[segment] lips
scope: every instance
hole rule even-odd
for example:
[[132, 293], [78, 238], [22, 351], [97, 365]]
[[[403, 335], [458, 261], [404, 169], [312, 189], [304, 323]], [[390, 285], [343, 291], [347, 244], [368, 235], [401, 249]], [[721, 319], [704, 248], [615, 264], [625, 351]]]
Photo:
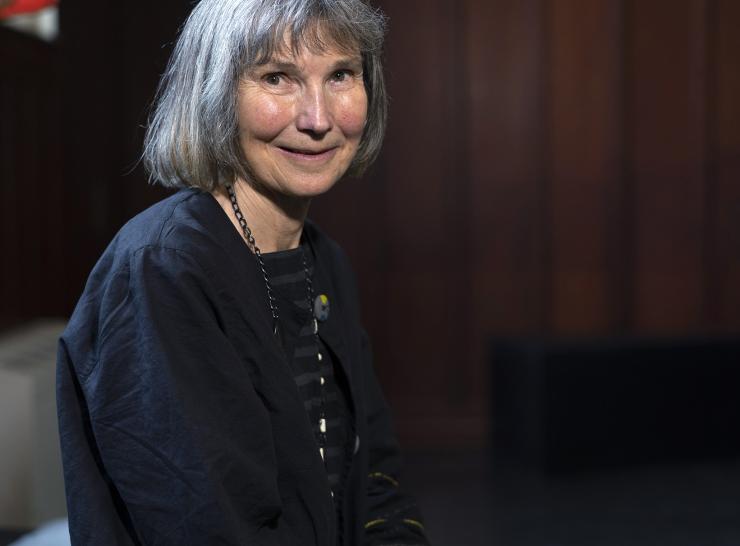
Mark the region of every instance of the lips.
[[327, 148], [319, 150], [304, 149], [298, 148], [294, 148], [283, 146], [279, 146], [280, 149], [287, 152], [295, 154], [307, 155], [312, 156], [321, 155], [334, 149], [332, 148]]
[[285, 155], [295, 160], [312, 161], [319, 161], [331, 158], [338, 148], [337, 147], [333, 147], [318, 149], [296, 148], [285, 146], [277, 146], [277, 149]]

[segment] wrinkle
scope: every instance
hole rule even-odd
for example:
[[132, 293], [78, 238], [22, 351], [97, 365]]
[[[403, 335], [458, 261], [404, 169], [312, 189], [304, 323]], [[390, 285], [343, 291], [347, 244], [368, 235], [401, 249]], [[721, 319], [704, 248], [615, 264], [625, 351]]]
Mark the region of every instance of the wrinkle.
[[179, 470], [161, 450], [124, 428], [111, 423], [107, 423], [99, 421], [94, 421], [94, 424], [110, 429], [129, 438], [149, 452], [167, 468], [171, 474], [188, 487], [191, 493], [197, 495], [200, 493], [191, 483], [183, 471]]

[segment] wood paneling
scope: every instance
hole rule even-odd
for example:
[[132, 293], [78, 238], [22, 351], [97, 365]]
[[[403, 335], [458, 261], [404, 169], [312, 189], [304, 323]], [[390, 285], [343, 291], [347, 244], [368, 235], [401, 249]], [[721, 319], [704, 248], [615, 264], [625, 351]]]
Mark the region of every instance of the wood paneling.
[[709, 181], [712, 199], [710, 205], [709, 239], [711, 247], [710, 260], [710, 273], [706, 291], [711, 300], [710, 325], [715, 330], [737, 333], [740, 329], [740, 65], [740, 33], [737, 26], [740, 21], [740, 4], [731, 0], [716, 0], [709, 27], [711, 46], [708, 57], [713, 69], [710, 73], [713, 93], [710, 114], [711, 118], [708, 148], [711, 162], [709, 171], [712, 176]]
[[[390, 19], [386, 61], [391, 106], [387, 142], [378, 162], [361, 180], [347, 179], [313, 205], [312, 216], [345, 247], [357, 270], [366, 326], [374, 341], [378, 370], [407, 446], [457, 446], [483, 443], [486, 429], [488, 340], [493, 336], [526, 336], [725, 333], [740, 334], [740, 63], [740, 6], [732, 0], [439, 0], [396, 2], [378, 1]], [[4, 316], [68, 313], [96, 256], [125, 219], [166, 194], [147, 185], [141, 167], [136, 167], [148, 106], [177, 30], [189, 6], [172, 0], [145, 6], [95, 2], [63, 3], [60, 58], [42, 52], [33, 62], [56, 66], [61, 78], [42, 86], [37, 75], [2, 81], [1, 211], [3, 263]], [[52, 101], [53, 89], [62, 90], [59, 104]]]
[[[383, 218], [384, 242], [387, 246], [385, 268], [387, 284], [384, 297], [386, 308], [374, 311], [384, 313], [384, 345], [376, 348], [377, 360], [393, 362], [393, 367], [381, 368], [381, 376], [388, 387], [388, 395], [401, 400], [401, 405], [411, 412], [437, 393], [442, 383], [447, 340], [444, 315], [435, 311], [414, 315], [414, 326], [409, 328], [409, 309], [419, 309], [422, 302], [438, 309], [438, 294], [443, 293], [445, 267], [428, 265], [442, 262], [445, 248], [449, 243], [440, 214], [444, 209], [444, 188], [450, 172], [449, 155], [444, 153], [428, 154], [449, 131], [443, 110], [438, 106], [446, 101], [444, 75], [438, 68], [442, 61], [450, 27], [444, 24], [444, 2], [420, 1], [388, 4], [386, 10], [389, 17], [408, 31], [389, 36], [387, 69], [391, 115], [384, 156], [386, 181], [382, 207], [387, 215]], [[425, 380], [419, 382], [416, 372], [419, 362], [428, 362]], [[437, 332], [432, 340], [429, 336], [430, 332]], [[423, 81], [424, 93], [418, 92]]]
[[475, 369], [469, 376], [472, 383], [467, 419], [479, 422], [477, 430], [484, 430], [488, 380], [486, 362], [490, 333], [516, 334], [543, 328], [546, 312], [543, 295], [546, 289], [544, 242], [543, 176], [544, 144], [542, 129], [544, 122], [543, 57], [543, 4], [537, 0], [499, 0], [490, 2], [466, 2], [464, 48], [456, 62], [467, 62], [467, 78], [457, 83], [465, 87], [468, 98], [467, 123], [462, 124], [465, 130], [468, 193], [466, 199], [469, 228], [465, 254], [455, 254], [457, 262], [469, 262], [470, 278], [458, 283], [457, 300], [468, 299], [467, 314], [453, 313], [449, 320], [460, 321], [469, 334], [457, 340], [468, 345], [466, 355]]
[[635, 290], [632, 296], [634, 308], [634, 326], [638, 331], [671, 333], [691, 331], [700, 328], [704, 317], [704, 240], [705, 180], [706, 66], [704, 50], [706, 42], [706, 2], [699, 0], [680, 0], [645, 2], [629, 0], [626, 8], [627, 104], [627, 152], [634, 204]]
[[548, 199], [546, 223], [549, 227], [550, 311], [548, 323], [552, 332], [558, 334], [583, 334], [604, 332], [619, 327], [624, 298], [622, 276], [628, 273], [622, 255], [621, 225], [625, 210], [625, 197], [622, 190], [622, 10], [619, 1], [550, 0], [548, 7], [549, 16], [546, 79], [544, 86], [548, 103], [546, 132]]
[[139, 211], [168, 194], [165, 190], [150, 186], [142, 169], [135, 169], [140, 153], [146, 116], [159, 76], [163, 71], [177, 29], [184, 19], [188, 9], [184, 3], [168, 0], [151, 5], [142, 3], [121, 4], [109, 0], [102, 2], [65, 2], [61, 4], [61, 40], [59, 45], [62, 70], [61, 91], [64, 107], [61, 124], [69, 129], [63, 142], [65, 191], [64, 207], [75, 220], [70, 225], [72, 241], [83, 241], [66, 249], [70, 270], [67, 289], [67, 313], [71, 309], [83, 286], [88, 273], [102, 251], [124, 222]]
[[8, 324], [38, 316], [60, 313], [63, 292], [55, 289], [65, 274], [63, 250], [68, 219], [63, 208], [59, 206], [63, 186], [60, 177], [60, 137], [63, 129], [59, 126], [59, 82], [57, 50], [53, 46], [8, 29], [0, 28], [0, 49], [3, 53], [3, 70], [0, 76], [0, 249], [0, 324]]
[[[470, 319], [478, 341], [491, 332], [515, 334], [544, 329], [546, 317], [544, 297], [546, 282], [544, 263], [544, 126], [543, 49], [544, 43], [542, 2], [537, 0], [499, 0], [490, 2], [469, 2], [466, 51], [471, 75], [467, 83], [470, 90], [470, 153], [472, 197], [470, 201], [471, 243], [472, 276], [465, 297], [474, 298], [474, 311]], [[479, 343], [474, 357], [479, 361], [484, 358], [484, 349]]]

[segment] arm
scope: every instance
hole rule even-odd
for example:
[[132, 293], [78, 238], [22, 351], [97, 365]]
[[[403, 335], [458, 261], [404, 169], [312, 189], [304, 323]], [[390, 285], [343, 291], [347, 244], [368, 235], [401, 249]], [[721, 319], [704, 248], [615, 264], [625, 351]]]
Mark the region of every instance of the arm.
[[[165, 545], [199, 544], [220, 545], [286, 545], [278, 538], [281, 509], [269, 417], [250, 380], [245, 361], [236, 353], [221, 328], [215, 289], [210, 286], [209, 277], [192, 257], [177, 250], [149, 247], [136, 251], [127, 270], [119, 272], [105, 288], [100, 307], [102, 321], [91, 362], [77, 361], [75, 372], [89, 432], [88, 446], [108, 487], [118, 514], [137, 543]], [[84, 488], [70, 493], [70, 523], [82, 527], [96, 514]], [[75, 476], [67, 472], [68, 491], [75, 488]], [[65, 472], [70, 464], [70, 455], [65, 453]], [[92, 535], [85, 544], [95, 544]]]
[[366, 334], [363, 337], [363, 347], [367, 411], [367, 420], [369, 448], [369, 468], [367, 497], [368, 505], [368, 520], [365, 524], [367, 546], [424, 545], [428, 544], [423, 523], [415, 500], [401, 491], [399, 481], [401, 462], [400, 449], [394, 433], [389, 410], [383, 396], [372, 366], [372, 359], [369, 341]]

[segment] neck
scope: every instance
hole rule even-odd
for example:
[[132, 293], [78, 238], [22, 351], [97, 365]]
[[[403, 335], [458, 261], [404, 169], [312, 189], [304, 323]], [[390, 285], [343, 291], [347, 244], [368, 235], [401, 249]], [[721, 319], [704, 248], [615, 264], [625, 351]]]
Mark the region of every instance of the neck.
[[[255, 239], [256, 245], [262, 253], [293, 249], [299, 246], [303, 227], [310, 203], [310, 199], [302, 199], [292, 198], [277, 194], [257, 191], [252, 185], [243, 180], [239, 179], [233, 185], [238, 205]], [[242, 229], [235, 215], [227, 190], [223, 188], [217, 188], [212, 193], [226, 213], [241, 236], [243, 236]]]

